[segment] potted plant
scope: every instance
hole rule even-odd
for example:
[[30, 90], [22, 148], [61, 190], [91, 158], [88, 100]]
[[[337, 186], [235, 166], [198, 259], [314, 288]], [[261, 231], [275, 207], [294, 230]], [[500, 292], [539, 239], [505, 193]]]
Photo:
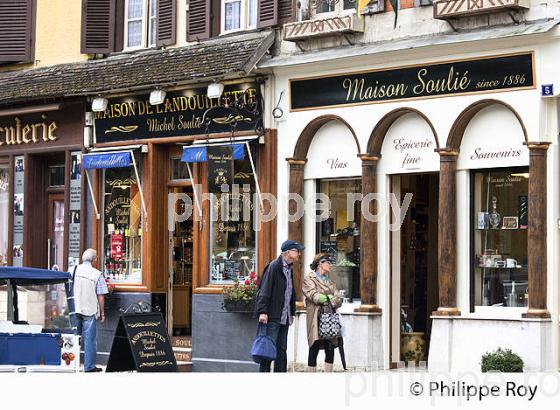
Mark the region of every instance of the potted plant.
[[520, 356], [514, 353], [509, 349], [503, 349], [499, 348], [493, 352], [488, 352], [482, 356], [481, 365], [481, 372], [507, 372], [505, 373], [523, 372], [524, 363]]
[[255, 301], [258, 288], [258, 281], [255, 272], [251, 272], [249, 276], [245, 277], [236, 277], [232, 286], [224, 286], [222, 293], [224, 298], [223, 307], [226, 311], [233, 312], [253, 312], [255, 308]]
[[352, 282], [353, 270], [357, 265], [344, 257], [342, 259], [338, 260], [334, 266], [332, 279], [336, 286], [339, 291], [344, 290], [346, 295], [351, 298], [352, 292]]

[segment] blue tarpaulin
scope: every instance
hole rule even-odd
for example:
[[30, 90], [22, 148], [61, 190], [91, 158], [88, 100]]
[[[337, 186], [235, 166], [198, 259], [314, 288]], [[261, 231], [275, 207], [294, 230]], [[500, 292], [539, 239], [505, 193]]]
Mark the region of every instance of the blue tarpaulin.
[[125, 151], [126, 152], [106, 153], [101, 153], [89, 154], [83, 155], [83, 165], [85, 169], [117, 168], [131, 166], [132, 164], [131, 152]]
[[24, 267], [0, 267], [0, 285], [6, 284], [7, 280], [11, 280], [12, 283], [18, 285], [24, 285], [64, 283], [70, 279], [70, 274], [66, 272], [43, 269]]
[[[183, 153], [181, 159], [182, 162], [208, 162], [207, 151], [207, 146], [189, 146], [183, 148]], [[231, 144], [233, 151], [233, 160], [239, 160], [244, 159], [245, 155], [244, 144]]]

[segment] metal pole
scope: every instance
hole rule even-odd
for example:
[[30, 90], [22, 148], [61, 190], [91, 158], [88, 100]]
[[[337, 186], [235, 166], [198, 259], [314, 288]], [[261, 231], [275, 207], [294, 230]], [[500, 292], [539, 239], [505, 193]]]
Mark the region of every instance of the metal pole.
[[248, 153], [253, 173], [256, 186], [257, 194], [258, 195], [261, 209], [264, 213], [264, 207], [260, 189], [260, 186], [258, 181], [256, 169], [255, 168], [253, 159], [249, 144], [250, 143], [246, 142], [245, 143]]
[[89, 174], [87, 170], [85, 170], [86, 179], [88, 184], [89, 189], [94, 207], [96, 215], [96, 219], [99, 220], [100, 218], [100, 216], [96, 202], [96, 198], [95, 198], [91, 183], [89, 176]]

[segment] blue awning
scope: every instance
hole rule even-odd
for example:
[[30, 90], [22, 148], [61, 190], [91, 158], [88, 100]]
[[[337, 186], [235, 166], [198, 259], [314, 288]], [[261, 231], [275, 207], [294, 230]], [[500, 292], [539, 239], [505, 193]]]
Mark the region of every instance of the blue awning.
[[[207, 146], [189, 146], [183, 148], [183, 153], [181, 159], [182, 162], [208, 162], [207, 151]], [[244, 159], [245, 155], [244, 144], [231, 144], [233, 151], [233, 160], [239, 160]]]
[[114, 168], [127, 167], [132, 165], [131, 151], [124, 151], [126, 152], [105, 153], [101, 153], [87, 154], [83, 155], [83, 165], [85, 169], [91, 169]]
[[69, 272], [58, 271], [43, 269], [24, 267], [0, 267], [0, 285], [6, 284], [7, 280], [10, 280], [17, 285], [26, 285], [63, 283], [69, 280], [70, 276]]

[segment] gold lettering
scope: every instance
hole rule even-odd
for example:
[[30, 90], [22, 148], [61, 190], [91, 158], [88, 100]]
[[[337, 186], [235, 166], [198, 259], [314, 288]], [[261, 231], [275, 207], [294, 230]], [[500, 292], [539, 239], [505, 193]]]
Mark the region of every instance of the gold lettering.
[[39, 124], [32, 124], [32, 139], [34, 143], [38, 143], [39, 142], [37, 128], [41, 125]]
[[54, 134], [58, 127], [55, 122], [52, 122], [48, 127], [48, 139], [51, 141], [56, 141], [58, 138]]
[[31, 132], [31, 128], [29, 125], [25, 125], [22, 129], [22, 139], [25, 144], [28, 144], [32, 142], [32, 140], [28, 138], [28, 136]]
[[427, 73], [427, 69], [420, 69], [417, 74], [417, 77], [420, 83], [419, 85], [414, 86], [413, 91], [416, 95], [422, 94], [424, 91], [426, 86], [425, 85], [423, 78]]
[[168, 99], [166, 99], [165, 102], [165, 112], [173, 111], [173, 106], [170, 100]]
[[14, 127], [7, 127], [5, 128], [6, 132], [6, 141], [7, 145], [15, 145], [16, 143], [15, 136], [15, 132]]
[[358, 80], [359, 79], [350, 80], [352, 79], [346, 78], [343, 82], [343, 88], [348, 90], [346, 100], [348, 101], [352, 100], [356, 100], [356, 99], [359, 94], [361, 98], [361, 89], [362, 91], [364, 85], [364, 81], [363, 78]]
[[47, 127], [45, 123], [41, 123], [40, 126], [41, 126], [43, 130], [43, 133], [42, 137], [43, 141], [48, 142], [48, 131]]
[[16, 129], [16, 140], [18, 145], [22, 143], [21, 138], [21, 121], [18, 119], [20, 118], [15, 117]]

